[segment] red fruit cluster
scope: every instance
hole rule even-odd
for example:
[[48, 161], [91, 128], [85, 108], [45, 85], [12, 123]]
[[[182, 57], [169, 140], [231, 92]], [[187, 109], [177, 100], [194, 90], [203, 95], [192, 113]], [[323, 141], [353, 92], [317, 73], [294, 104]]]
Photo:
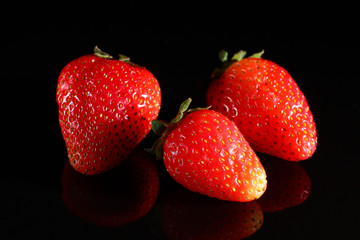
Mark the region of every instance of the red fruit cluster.
[[[302, 203], [308, 197], [310, 190], [310, 179], [298, 164], [289, 162], [285, 164], [264, 160], [265, 170], [255, 151], [261, 152], [291, 161], [298, 161], [307, 159], [313, 155], [317, 144], [317, 135], [314, 120], [305, 97], [293, 79], [285, 69], [270, 61], [261, 58], [262, 52], [245, 59], [245, 51], [240, 51], [229, 60], [225, 51], [219, 53], [224, 66], [214, 71], [211, 83], [206, 95], [207, 102], [212, 108], [202, 108], [188, 109], [191, 102], [190, 98], [182, 103], [177, 116], [170, 122], [156, 120], [160, 109], [161, 96], [159, 84], [153, 75], [146, 69], [130, 62], [128, 58], [122, 55], [116, 60], [96, 47], [94, 54], [81, 57], [69, 63], [60, 73], [57, 90], [57, 101], [59, 108], [59, 121], [67, 149], [70, 164], [76, 171], [88, 175], [103, 173], [125, 162], [122, 167], [126, 173], [120, 173], [128, 179], [144, 179], [136, 189], [141, 207], [134, 219], [117, 218], [112, 222], [129, 222], [144, 215], [154, 204], [158, 190], [158, 182], [157, 169], [150, 164], [147, 156], [134, 149], [146, 136], [152, 127], [160, 137], [148, 151], [155, 154], [158, 159], [163, 159], [166, 169], [175, 180], [189, 190], [222, 200], [249, 202], [260, 198], [259, 203], [254, 202], [242, 205], [214, 205], [214, 211], [220, 219], [227, 219], [234, 228], [244, 225], [236, 219], [241, 217], [254, 219], [252, 230], [237, 233], [236, 238], [248, 237], [261, 226], [263, 216], [258, 204], [266, 211], [276, 211]], [[63, 175], [63, 199], [66, 205], [81, 217], [102, 225], [108, 225], [96, 211], [96, 204], [106, 204], [108, 196], [104, 199], [100, 198], [103, 185], [99, 187], [90, 180], [85, 180], [66, 169]], [[173, 228], [174, 224], [164, 224], [170, 237], [186, 230], [192, 238], [193, 224], [188, 225], [189, 229]], [[181, 219], [191, 215], [191, 211], [171, 212], [176, 210], [176, 206], [164, 214], [169, 217], [178, 215]], [[79, 195], [68, 183], [68, 179], [86, 189]], [[240, 214], [233, 217], [229, 207]], [[212, 235], [212, 226], [204, 236]], [[124, 160], [133, 152], [137, 152], [126, 161]], [[72, 195], [79, 201], [71, 202]], [[153, 189], [149, 197], [148, 188]], [[107, 207], [104, 212], [109, 215]], [[213, 224], [210, 219], [209, 226]]]

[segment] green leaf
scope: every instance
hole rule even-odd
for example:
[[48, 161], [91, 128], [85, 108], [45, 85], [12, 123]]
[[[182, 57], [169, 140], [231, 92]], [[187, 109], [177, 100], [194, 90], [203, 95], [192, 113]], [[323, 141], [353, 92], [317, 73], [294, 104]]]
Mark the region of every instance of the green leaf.
[[261, 58], [261, 57], [264, 53], [264, 48], [262, 51], [254, 54], [249, 57], [251, 58]]
[[153, 120], [151, 123], [152, 129], [156, 135], [161, 136], [162, 136], [165, 131], [167, 128], [167, 124], [164, 124], [166, 123], [160, 120]]
[[126, 56], [122, 54], [118, 54], [119, 58], [119, 60], [124, 62], [129, 63], [130, 61], [130, 57]]
[[238, 61], [242, 60], [245, 56], [247, 52], [243, 50], [238, 51], [240, 52], [235, 53], [231, 59], [231, 60]]
[[224, 50], [221, 50], [218, 54], [218, 56], [221, 62], [225, 62], [228, 61], [228, 52]]
[[94, 54], [99, 57], [107, 59], [112, 59], [113, 57], [109, 54], [102, 51], [97, 47], [99, 46], [95, 46], [94, 49]]

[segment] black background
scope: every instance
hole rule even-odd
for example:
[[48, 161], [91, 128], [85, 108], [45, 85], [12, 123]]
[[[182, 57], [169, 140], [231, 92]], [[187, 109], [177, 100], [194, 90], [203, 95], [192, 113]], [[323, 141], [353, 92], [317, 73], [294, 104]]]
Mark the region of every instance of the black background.
[[[145, 4], [137, 2], [89, 3], [82, 5], [49, 2], [48, 6], [31, 4], [24, 6], [9, 5], [2, 10], [1, 29], [1, 112], [1, 178], [4, 219], [5, 234], [9, 234], [15, 238], [27, 236], [58, 238], [72, 236], [96, 239], [102, 235], [106, 239], [134, 239], [142, 237], [166, 239], [150, 226], [151, 216], [117, 229], [104, 229], [82, 221], [71, 214], [62, 203], [60, 177], [67, 156], [57, 117], [56, 90], [57, 78], [62, 68], [71, 60], [90, 53], [95, 45], [114, 55], [121, 53], [131, 57], [132, 61], [149, 69], [159, 81], [162, 92], [162, 106], [159, 118], [168, 120], [174, 116], [181, 101], [188, 97], [193, 97], [193, 106], [205, 106], [205, 92], [212, 69], [218, 65], [217, 52], [223, 49], [233, 52], [244, 49], [251, 53], [266, 49], [263, 58], [271, 60], [286, 68], [306, 96], [315, 119], [318, 132], [318, 149], [312, 158], [300, 163], [312, 180], [312, 192], [308, 200], [302, 205], [273, 214], [266, 214], [263, 226], [251, 239], [336, 239], [342, 236], [353, 236], [359, 223], [358, 192], [359, 188], [357, 164], [358, 158], [360, 108], [359, 103], [359, 42], [357, 18], [354, 12], [355, 6], [299, 5], [292, 3], [288, 6], [276, 5], [263, 6], [246, 4], [214, 3], [210, 6], [176, 3], [156, 4], [149, 1]], [[161, 174], [161, 195], [171, 185], [165, 182], [171, 180], [159, 162], [159, 170]], [[144, 145], [151, 144], [151, 136], [145, 140]]]

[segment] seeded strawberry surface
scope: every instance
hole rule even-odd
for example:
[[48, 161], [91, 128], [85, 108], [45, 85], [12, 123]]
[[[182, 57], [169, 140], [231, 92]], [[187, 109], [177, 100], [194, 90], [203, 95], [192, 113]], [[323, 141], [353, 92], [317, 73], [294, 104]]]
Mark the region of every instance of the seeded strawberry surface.
[[266, 188], [266, 174], [259, 160], [234, 123], [222, 115], [212, 110], [199, 110], [188, 114], [170, 134], [166, 139], [164, 146], [164, 153], [163, 157], [166, 168], [172, 177], [181, 184], [190, 190], [221, 199], [236, 201], [250, 201], [258, 198], [262, 195]]
[[63, 136], [65, 140], [69, 158], [71, 165], [78, 171], [89, 175], [103, 172], [118, 165], [147, 134], [151, 128], [151, 121], [157, 117], [160, 107], [160, 89], [157, 81], [151, 73], [144, 68], [118, 60], [111, 60], [92, 55], [86, 55], [71, 62], [64, 68], [59, 76], [57, 94], [57, 102], [59, 106], [59, 119]]
[[317, 143], [317, 135], [314, 120], [305, 97], [295, 82], [287, 71], [283, 68], [268, 60], [256, 58], [245, 58], [230, 65], [218, 79], [213, 81], [207, 93], [207, 103], [213, 107], [213, 109], [222, 113], [230, 119], [235, 122], [246, 139], [256, 151], [262, 152], [289, 160], [296, 161], [307, 159], [314, 153]]

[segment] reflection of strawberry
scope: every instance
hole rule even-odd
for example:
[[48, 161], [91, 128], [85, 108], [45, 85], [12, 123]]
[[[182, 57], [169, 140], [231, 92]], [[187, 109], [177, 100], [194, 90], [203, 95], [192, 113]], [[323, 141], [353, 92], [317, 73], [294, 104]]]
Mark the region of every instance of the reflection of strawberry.
[[120, 167], [101, 175], [91, 176], [85, 176], [73, 170], [69, 163], [66, 164], [62, 174], [62, 200], [66, 207], [73, 213], [82, 219], [100, 226], [111, 227], [120, 226], [134, 221], [146, 215], [153, 206], [157, 197], [159, 188], [159, 178], [156, 164], [150, 156], [142, 150], [136, 150], [126, 159]]
[[147, 134], [151, 128], [151, 121], [157, 118], [160, 107], [160, 90], [158, 82], [150, 72], [144, 68], [131, 63], [128, 58], [121, 56], [120, 60], [115, 60], [109, 55], [95, 48], [95, 54], [82, 56], [66, 65], [60, 74], [58, 81], [57, 96], [57, 101], [59, 108], [59, 120], [63, 136], [65, 141], [70, 162], [74, 169], [84, 174], [91, 175], [106, 171], [120, 164], [132, 150]]
[[166, 235], [169, 240], [177, 239], [178, 240], [186, 239], [207, 240], [217, 240], [221, 239], [236, 240], [242, 239], [248, 237], [256, 232], [262, 226], [263, 220], [263, 214], [260, 207], [256, 201], [243, 203], [226, 201], [222, 201], [195, 193], [189, 191], [183, 188], [179, 188], [172, 192], [165, 200], [163, 208], [163, 228]]
[[267, 190], [264, 194], [258, 201], [264, 212], [273, 212], [285, 209], [294, 206], [299, 205], [305, 201], [309, 197], [311, 188], [311, 182], [310, 178], [303, 168], [297, 163], [281, 161], [282, 160], [272, 157], [263, 155], [262, 158], [263, 165], [266, 170], [268, 179], [268, 186]]
[[317, 133], [313, 117], [305, 97], [296, 83], [285, 69], [270, 61], [260, 58], [261, 54], [256, 54], [248, 58], [243, 58], [246, 53], [242, 51], [235, 55], [231, 60], [227, 60], [227, 54], [224, 50], [220, 55], [224, 64], [224, 69], [215, 71], [213, 76], [215, 79], [211, 84], [207, 92], [207, 103], [213, 107], [213, 109], [222, 113], [235, 123], [254, 150], [289, 160], [294, 161], [304, 160], [312, 156], [316, 148], [317, 142]]

